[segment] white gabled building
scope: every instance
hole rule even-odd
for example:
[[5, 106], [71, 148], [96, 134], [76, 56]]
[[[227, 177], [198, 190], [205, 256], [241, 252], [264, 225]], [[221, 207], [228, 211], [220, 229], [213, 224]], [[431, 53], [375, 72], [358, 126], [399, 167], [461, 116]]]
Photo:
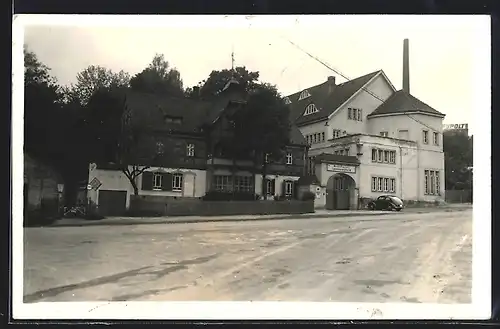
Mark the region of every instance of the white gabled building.
[[413, 96], [409, 92], [408, 43], [405, 39], [403, 85], [405, 89], [397, 92], [382, 70], [374, 72], [337, 85], [334, 77], [329, 77], [327, 81], [321, 84], [288, 96], [290, 108], [296, 120], [296, 124], [310, 146], [308, 153], [308, 171], [313, 190], [316, 194], [316, 206], [331, 209], [358, 209], [363, 207], [367, 201], [384, 194], [398, 195], [406, 202], [434, 202], [444, 200], [444, 156], [442, 142], [442, 131], [444, 115]]

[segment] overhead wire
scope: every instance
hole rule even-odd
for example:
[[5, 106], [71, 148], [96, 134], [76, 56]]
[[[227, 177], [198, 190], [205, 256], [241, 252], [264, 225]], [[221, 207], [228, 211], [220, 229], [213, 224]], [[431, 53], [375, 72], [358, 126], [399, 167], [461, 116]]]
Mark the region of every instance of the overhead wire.
[[[320, 59], [304, 49], [290, 40], [286, 39], [289, 43], [298, 49], [306, 54], [310, 57], [324, 66], [342, 77], [348, 81], [352, 80], [344, 74], [338, 70], [333, 68], [329, 65]], [[441, 132], [432, 127], [413, 117], [405, 112], [401, 112], [411, 119], [425, 127], [434, 132], [440, 133]], [[360, 88], [378, 100], [384, 103], [385, 101], [369, 90], [364, 86]], [[410, 103], [416, 111], [420, 111], [419, 110], [410, 99]]]

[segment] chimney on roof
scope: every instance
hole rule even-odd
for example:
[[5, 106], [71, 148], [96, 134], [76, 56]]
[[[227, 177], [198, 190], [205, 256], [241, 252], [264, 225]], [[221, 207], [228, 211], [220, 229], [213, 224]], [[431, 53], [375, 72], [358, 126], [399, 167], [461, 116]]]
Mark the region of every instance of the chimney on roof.
[[335, 76], [328, 76], [327, 81], [328, 87], [328, 91], [330, 94], [333, 90], [335, 86]]
[[403, 91], [410, 93], [410, 83], [409, 78], [410, 80], [409, 71], [409, 41], [408, 39], [404, 39], [403, 52]]

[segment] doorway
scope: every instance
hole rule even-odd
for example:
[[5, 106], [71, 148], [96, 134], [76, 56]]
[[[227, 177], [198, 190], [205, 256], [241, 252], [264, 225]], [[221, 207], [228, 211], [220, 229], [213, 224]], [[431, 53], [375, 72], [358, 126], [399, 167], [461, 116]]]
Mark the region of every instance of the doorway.
[[354, 179], [350, 176], [346, 174], [340, 174], [340, 173], [332, 176], [328, 179], [326, 193], [326, 209], [331, 210], [346, 210], [355, 209], [355, 183]]

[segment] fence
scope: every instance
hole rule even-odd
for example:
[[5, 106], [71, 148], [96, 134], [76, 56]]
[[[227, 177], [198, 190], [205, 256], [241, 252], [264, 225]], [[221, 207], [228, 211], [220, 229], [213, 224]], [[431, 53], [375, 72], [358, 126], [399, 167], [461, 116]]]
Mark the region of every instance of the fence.
[[472, 203], [473, 197], [472, 198], [473, 195], [472, 190], [446, 190], [445, 193], [445, 201], [448, 203]]

